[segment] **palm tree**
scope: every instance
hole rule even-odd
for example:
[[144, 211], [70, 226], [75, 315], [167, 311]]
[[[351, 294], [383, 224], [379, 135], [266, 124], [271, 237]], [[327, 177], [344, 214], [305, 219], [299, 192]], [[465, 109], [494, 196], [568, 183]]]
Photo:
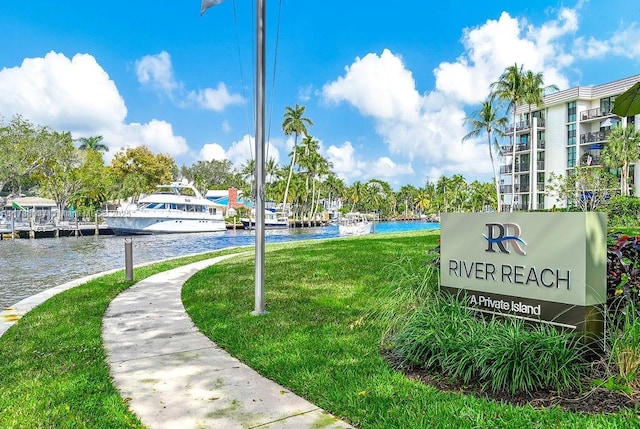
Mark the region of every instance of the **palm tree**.
[[[533, 133], [533, 127], [532, 108], [534, 105], [537, 109], [544, 104], [544, 95], [550, 92], [558, 91], [559, 88], [555, 85], [544, 86], [543, 72], [534, 73], [530, 70], [524, 74], [524, 89], [523, 102], [529, 105], [529, 116], [528, 114], [529, 127]], [[528, 200], [528, 209], [531, 210], [535, 195], [532, 194]], [[533, 182], [535, 179], [534, 174], [530, 174], [530, 180], [529, 189], [533, 192]], [[535, 154], [532, 154], [531, 166], [536, 161]]]
[[306, 108], [305, 106], [299, 106], [298, 104], [293, 108], [287, 105], [282, 126], [283, 131], [287, 136], [294, 135], [294, 144], [293, 153], [283, 200], [283, 212], [286, 212], [286, 206], [291, 179], [295, 162], [298, 136], [302, 134], [306, 135], [308, 133], [307, 129], [307, 125], [313, 125], [313, 122], [309, 119], [303, 116]]
[[510, 211], [513, 211], [515, 200], [515, 156], [517, 135], [516, 118], [516, 107], [523, 98], [525, 93], [525, 76], [522, 67], [516, 64], [507, 67], [498, 80], [490, 85], [491, 97], [508, 102], [508, 106], [507, 111], [511, 110], [513, 115], [513, 131], [512, 142], [511, 181], [512, 195]]
[[351, 202], [351, 211], [353, 212], [359, 204], [362, 204], [366, 198], [366, 186], [359, 181], [356, 181], [346, 190], [348, 201]]
[[472, 114], [472, 116], [464, 118], [465, 125], [470, 123], [472, 130], [462, 138], [463, 142], [471, 138], [478, 137], [482, 132], [486, 132], [487, 136], [488, 147], [493, 173], [496, 196], [498, 202], [496, 211], [501, 212], [500, 195], [500, 191], [499, 180], [493, 154], [493, 147], [499, 151], [498, 141], [494, 136], [493, 146], [491, 141], [491, 135], [493, 131], [500, 136], [504, 135], [503, 131], [507, 124], [507, 118], [499, 115], [498, 110], [495, 106], [493, 99], [490, 97], [483, 102], [480, 110]]
[[88, 137], [82, 137], [77, 140], [81, 142], [79, 149], [82, 150], [93, 150], [98, 152], [105, 151], [109, 151], [108, 146], [102, 143], [103, 137], [100, 135], [96, 136]]
[[256, 165], [255, 159], [247, 159], [241, 168], [241, 174], [243, 178], [250, 186], [251, 191], [250, 196], [251, 200], [255, 202], [256, 198], [254, 178]]
[[266, 173], [269, 178], [269, 184], [273, 183], [274, 179], [277, 175], [278, 174], [279, 166], [275, 158], [271, 157], [270, 157], [266, 164]]
[[625, 127], [617, 127], [613, 129], [609, 135], [609, 139], [601, 154], [601, 161], [604, 166], [611, 168], [621, 169], [620, 176], [621, 195], [625, 196], [629, 196], [628, 176], [629, 164], [640, 158], [640, 131], [635, 129], [633, 125], [629, 125]]

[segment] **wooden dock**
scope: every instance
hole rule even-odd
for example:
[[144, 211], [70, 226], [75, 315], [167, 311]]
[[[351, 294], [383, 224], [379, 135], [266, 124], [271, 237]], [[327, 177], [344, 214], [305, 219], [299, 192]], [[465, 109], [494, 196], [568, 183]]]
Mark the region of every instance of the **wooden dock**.
[[113, 231], [108, 226], [103, 224], [87, 223], [70, 223], [55, 225], [51, 224], [39, 225], [17, 224], [13, 226], [0, 225], [0, 239], [9, 239], [13, 238], [30, 239], [46, 238], [69, 237], [87, 236], [96, 235], [113, 235]]

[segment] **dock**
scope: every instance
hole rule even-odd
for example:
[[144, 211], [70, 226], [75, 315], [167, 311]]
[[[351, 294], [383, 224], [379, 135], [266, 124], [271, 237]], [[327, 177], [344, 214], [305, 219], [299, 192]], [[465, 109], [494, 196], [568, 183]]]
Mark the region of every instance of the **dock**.
[[0, 224], [0, 240], [16, 238], [25, 239], [51, 238], [64, 237], [73, 237], [97, 235], [113, 235], [113, 231], [105, 224], [85, 223], [71, 223], [54, 225], [52, 224], [44, 224], [32, 225], [23, 223], [12, 225]]

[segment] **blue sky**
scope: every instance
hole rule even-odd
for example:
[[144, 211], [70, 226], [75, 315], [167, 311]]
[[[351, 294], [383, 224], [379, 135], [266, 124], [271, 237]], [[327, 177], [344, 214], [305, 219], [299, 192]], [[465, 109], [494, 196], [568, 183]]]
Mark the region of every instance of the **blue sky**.
[[[321, 144], [322, 154], [333, 163], [333, 170], [349, 185], [358, 180], [384, 179], [396, 189], [405, 184], [420, 186], [443, 175], [461, 174], [469, 180], [490, 180], [491, 169], [485, 137], [460, 143], [466, 133], [462, 119], [475, 111], [505, 67], [514, 63], [544, 74], [546, 83], [565, 88], [600, 84], [640, 73], [640, 5], [621, 0], [549, 1], [453, 1], [435, 3], [422, 0], [399, 1], [267, 0], [267, 154], [285, 165], [294, 141], [280, 131], [285, 106], [306, 105], [306, 116], [315, 123], [308, 130]], [[254, 0], [226, 0], [200, 17], [200, 0], [113, 0], [106, 2], [31, 0], [2, 0], [0, 20], [0, 114], [6, 122], [16, 114], [61, 131], [71, 131], [74, 137], [102, 135], [109, 148], [108, 161], [120, 149], [144, 144], [155, 152], [173, 155], [178, 165], [190, 165], [199, 160], [229, 159], [239, 166], [252, 156], [254, 128], [253, 110], [255, 57]]]

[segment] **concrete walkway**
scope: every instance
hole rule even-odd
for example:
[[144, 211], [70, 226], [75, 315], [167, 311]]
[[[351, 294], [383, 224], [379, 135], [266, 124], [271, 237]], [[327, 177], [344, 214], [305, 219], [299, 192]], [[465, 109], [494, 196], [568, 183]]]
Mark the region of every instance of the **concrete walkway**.
[[103, 340], [114, 382], [134, 413], [151, 429], [226, 428], [349, 428], [352, 427], [277, 384], [263, 377], [218, 347], [198, 331], [185, 311], [181, 299], [182, 284], [194, 273], [233, 255], [228, 255], [192, 264], [155, 275], [137, 283], [114, 299], [107, 310], [103, 323]]

